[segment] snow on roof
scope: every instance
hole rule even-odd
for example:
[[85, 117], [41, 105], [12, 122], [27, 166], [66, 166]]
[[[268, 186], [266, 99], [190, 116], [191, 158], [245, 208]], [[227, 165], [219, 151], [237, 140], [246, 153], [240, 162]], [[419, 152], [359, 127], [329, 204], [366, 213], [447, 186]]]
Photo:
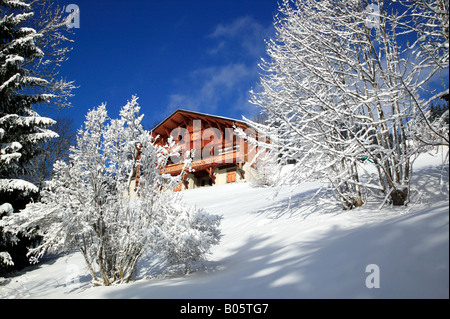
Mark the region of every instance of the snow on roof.
[[247, 125], [244, 121], [231, 118], [222, 116], [207, 114], [209, 113], [204, 113], [193, 111], [182, 109], [178, 109], [175, 111], [167, 117], [151, 130], [154, 131], [160, 127], [160, 126], [177, 113], [187, 113], [195, 115], [202, 116], [210, 117], [222, 120], [233, 122], [237, 122], [242, 124]]

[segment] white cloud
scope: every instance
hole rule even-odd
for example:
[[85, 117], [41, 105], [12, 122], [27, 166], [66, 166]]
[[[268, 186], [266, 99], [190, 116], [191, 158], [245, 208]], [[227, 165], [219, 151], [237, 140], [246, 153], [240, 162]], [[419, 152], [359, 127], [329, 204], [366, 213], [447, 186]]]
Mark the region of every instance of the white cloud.
[[260, 23], [256, 21], [253, 17], [249, 16], [244, 16], [236, 19], [230, 23], [226, 24], [221, 23], [216, 26], [214, 31], [208, 36], [212, 38], [229, 37], [229, 38], [238, 37], [249, 33], [254, 35], [255, 34], [263, 35], [267, 33], [267, 29]]
[[274, 31], [272, 24], [265, 26], [257, 21], [252, 16], [245, 16], [236, 19], [228, 24], [219, 24], [215, 27], [213, 32], [207, 36], [212, 39], [220, 40], [216, 47], [210, 50], [210, 53], [215, 54], [219, 53], [230, 48], [229, 46], [226, 46], [227, 42], [238, 43], [242, 51], [250, 57], [259, 57], [265, 53], [265, 46], [264, 39], [266, 39], [272, 35]]
[[188, 92], [171, 94], [169, 98], [169, 109], [172, 111], [179, 108], [201, 111], [214, 111], [220, 106], [222, 101], [229, 100], [231, 95], [235, 94], [241, 90], [244, 83], [249, 80], [249, 77], [253, 74], [253, 70], [246, 65], [241, 63], [235, 63], [222, 66], [209, 67], [192, 71], [186, 82], [186, 86], [193, 87], [190, 85], [194, 84], [193, 90]]
[[249, 115], [248, 110], [254, 108], [248, 101], [250, 89], [259, 81], [258, 66], [260, 59], [265, 53], [265, 44], [264, 39], [269, 38], [273, 30], [272, 24], [265, 26], [249, 16], [244, 16], [227, 23], [221, 23], [215, 26], [205, 39], [212, 45], [204, 51], [208, 54], [204, 58], [206, 62], [205, 66], [193, 70], [181, 79], [177, 79], [177, 92], [170, 95], [168, 105], [168, 113], [180, 108], [203, 112], [216, 113], [219, 109], [223, 112], [238, 113]]

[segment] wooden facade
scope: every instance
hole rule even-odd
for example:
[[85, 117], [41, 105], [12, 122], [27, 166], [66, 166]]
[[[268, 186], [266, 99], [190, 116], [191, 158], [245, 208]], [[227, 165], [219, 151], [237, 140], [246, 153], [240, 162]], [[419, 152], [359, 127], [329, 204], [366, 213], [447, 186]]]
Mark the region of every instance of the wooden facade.
[[173, 159], [167, 166], [164, 172], [173, 175], [179, 175], [182, 171], [186, 156], [192, 156], [191, 172], [183, 176], [183, 182], [174, 190], [180, 190], [233, 182], [251, 180], [255, 173], [249, 162], [252, 162], [254, 152], [244, 139], [237, 137], [234, 133], [234, 127], [241, 127], [245, 132], [248, 128], [245, 122], [218, 116], [183, 110], [177, 110], [152, 130], [152, 134], [159, 145], [167, 145], [168, 138], [173, 138], [180, 148], [179, 156]]

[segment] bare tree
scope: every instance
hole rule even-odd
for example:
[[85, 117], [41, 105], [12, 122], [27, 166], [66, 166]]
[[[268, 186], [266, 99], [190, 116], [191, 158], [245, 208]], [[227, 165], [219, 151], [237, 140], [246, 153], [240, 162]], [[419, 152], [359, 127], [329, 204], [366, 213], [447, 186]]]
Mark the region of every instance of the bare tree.
[[[282, 159], [296, 159], [296, 168], [283, 178], [291, 183], [312, 179], [327, 180], [337, 198], [347, 210], [362, 205], [370, 194], [380, 194], [382, 199], [395, 205], [405, 205], [409, 198], [409, 186], [411, 178], [411, 158], [419, 149], [407, 140], [412, 134], [412, 121], [426, 105], [420, 94], [426, 81], [423, 73], [429, 70], [417, 54], [413, 54], [406, 39], [417, 30], [410, 27], [413, 20], [406, 7], [399, 12], [391, 1], [351, 1], [345, 2], [328, 0], [319, 2], [314, 0], [290, 1], [286, 0], [281, 3], [275, 22], [276, 38], [267, 41], [267, 53], [271, 59], [260, 64], [264, 74], [260, 82], [263, 91], [253, 93], [252, 102], [262, 108], [269, 118], [265, 125], [248, 121], [251, 125], [278, 143], [278, 149]], [[364, 159], [371, 160], [362, 165]]]
[[[428, 146], [449, 145], [449, 133], [448, 124], [445, 126], [445, 119], [448, 118], [448, 114], [442, 114], [443, 117], [439, 119], [434, 118], [431, 108], [434, 104], [439, 103], [442, 98], [448, 97], [449, 93], [448, 82], [449, 58], [449, 0], [418, 0], [410, 1], [400, 0], [400, 3], [408, 10], [409, 16], [402, 23], [405, 29], [413, 30], [413, 40], [410, 45], [410, 49], [417, 58], [417, 62], [415, 68], [421, 69], [421, 87], [425, 90], [430, 90], [431, 96], [424, 104], [422, 101], [412, 101], [415, 103], [417, 114], [414, 124], [415, 130], [412, 135], [416, 139], [421, 143]], [[442, 81], [443, 85], [439, 87], [430, 88], [425, 84], [433, 78], [438, 78]]]
[[32, 72], [39, 75], [39, 77], [47, 81], [46, 85], [38, 88], [40, 92], [52, 92], [52, 99], [46, 106], [47, 108], [58, 109], [66, 108], [71, 106], [71, 102], [70, 98], [74, 96], [72, 92], [76, 87], [73, 81], [68, 81], [60, 76], [59, 71], [61, 65], [69, 59], [69, 54], [72, 50], [70, 44], [74, 42], [72, 38], [74, 33], [73, 29], [68, 28], [67, 24], [78, 12], [67, 14], [64, 7], [60, 5], [58, 0], [33, 0], [32, 4], [34, 11], [34, 17], [28, 22], [28, 26], [35, 29], [41, 36], [36, 39], [36, 45], [43, 51], [43, 56], [38, 60], [29, 61]]
[[68, 162], [69, 158], [69, 152], [70, 146], [75, 145], [76, 141], [76, 130], [71, 117], [61, 117], [56, 119], [56, 124], [50, 127], [51, 130], [58, 134], [59, 137], [41, 143], [41, 148], [42, 150], [40, 154], [34, 161], [34, 176], [29, 177], [37, 184], [47, 180], [50, 180], [53, 175], [53, 166], [55, 162], [60, 160], [63, 161]]

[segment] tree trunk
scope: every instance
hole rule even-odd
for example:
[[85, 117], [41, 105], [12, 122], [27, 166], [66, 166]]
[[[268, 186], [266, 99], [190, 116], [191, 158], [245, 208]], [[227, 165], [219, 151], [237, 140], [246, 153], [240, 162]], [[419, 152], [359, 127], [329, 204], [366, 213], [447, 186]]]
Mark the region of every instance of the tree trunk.
[[396, 189], [391, 192], [391, 194], [392, 204], [395, 206], [404, 206], [408, 197], [408, 189], [406, 188], [401, 189], [403, 190]]

